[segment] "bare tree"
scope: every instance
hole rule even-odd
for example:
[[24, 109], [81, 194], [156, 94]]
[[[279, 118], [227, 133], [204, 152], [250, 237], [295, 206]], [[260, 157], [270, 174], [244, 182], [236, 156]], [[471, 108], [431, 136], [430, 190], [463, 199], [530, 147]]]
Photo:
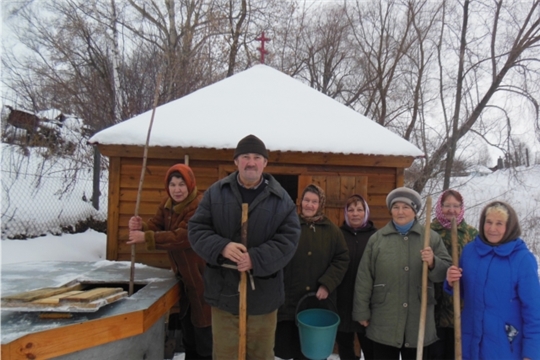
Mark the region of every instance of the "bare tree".
[[234, 14], [234, 5], [235, 1], [230, 0], [229, 3], [229, 14], [228, 21], [231, 41], [227, 73], [227, 77], [231, 77], [234, 73], [236, 62], [236, 58], [239, 50], [240, 44], [240, 37], [243, 32], [243, 27], [247, 14], [247, 0], [241, 0], [240, 8], [237, 14]]
[[117, 15], [116, 5], [115, 0], [111, 0], [111, 10], [112, 48], [112, 68], [115, 99], [114, 114], [116, 123], [122, 121], [123, 95], [123, 91], [122, 91], [119, 73], [120, 73], [120, 67], [121, 61], [119, 45], [119, 33], [117, 27], [118, 22]]
[[83, 118], [97, 130], [145, 111], [151, 107], [157, 73], [165, 71], [159, 104], [169, 102], [257, 63], [256, 40], [263, 30], [272, 40], [267, 63], [294, 77], [363, 114], [419, 146], [427, 156], [415, 163], [413, 187], [422, 192], [429, 178], [445, 173], [445, 188], [461, 148], [475, 141], [498, 147], [508, 155], [515, 150], [507, 145], [515, 132], [516, 113], [515, 104], [518, 99], [529, 111], [527, 117], [540, 130], [538, 96], [540, 88], [538, 61], [540, 53], [540, 0], [510, 3], [503, 0], [473, 1], [386, 0], [367, 2], [358, 0], [335, 4], [313, 4], [298, 0], [85, 0], [43, 0], [38, 13], [34, 11], [36, 3], [28, 0], [14, 13], [19, 18], [17, 36], [26, 49], [22, 54], [4, 50], [2, 80], [23, 108], [37, 110], [55, 107]]
[[[496, 95], [513, 96], [519, 95], [536, 104], [535, 96], [528, 89], [538, 83], [538, 73], [533, 69], [539, 55], [540, 35], [540, 2], [537, 0], [531, 3], [505, 3], [501, 0], [490, 3], [476, 3], [477, 8], [472, 8], [468, 1], [465, 2], [461, 14], [461, 31], [450, 31], [451, 34], [460, 34], [458, 50], [460, 60], [454, 66], [446, 53], [442, 66], [446, 75], [452, 67], [457, 66], [456, 77], [442, 79], [441, 84], [442, 99], [448, 99], [444, 94], [447, 89], [455, 89], [454, 110], [447, 136], [442, 139], [425, 164], [423, 173], [414, 183], [414, 188], [421, 192], [427, 181], [437, 169], [444, 158], [448, 164], [456, 150], [458, 142], [477, 126], [486, 121], [482, 116], [486, 111], [498, 109], [504, 113], [512, 104], [507, 103], [493, 107], [491, 102], [499, 99]], [[451, 175], [448, 166], [445, 173], [446, 179]], [[522, 86], [515, 85], [521, 78]], [[443, 109], [447, 107], [443, 100]], [[445, 189], [449, 181], [445, 180]]]
[[3, 66], [7, 71], [5, 84], [21, 99], [26, 108], [30, 108], [35, 112], [52, 107], [60, 108], [64, 113], [72, 113], [95, 122], [98, 129], [114, 123], [113, 85], [111, 81], [111, 63], [107, 55], [107, 28], [89, 18], [75, 1], [68, 1], [40, 4], [39, 11], [47, 13], [47, 17], [40, 16], [32, 7], [27, 7], [18, 13], [18, 17], [25, 26], [16, 33], [20, 42], [27, 48], [19, 53], [8, 53], [2, 58]]
[[209, 38], [219, 33], [218, 24], [213, 19], [217, 17], [214, 13], [215, 5], [213, 1], [192, 0], [188, 1], [169, 0], [157, 1], [128, 0], [129, 4], [138, 16], [126, 17], [123, 24], [135, 37], [140, 38], [159, 49], [161, 55], [155, 59], [164, 72], [160, 102], [168, 102], [190, 93], [207, 84], [208, 79], [206, 75], [212, 65], [212, 61], [208, 57], [208, 52], [203, 51]]
[[300, 54], [300, 59], [304, 64], [305, 72], [300, 74], [300, 77], [305, 79], [310, 86], [323, 93], [333, 98], [343, 97], [342, 91], [344, 90], [346, 79], [349, 74], [350, 63], [352, 62], [351, 52], [346, 41], [349, 34], [350, 27], [342, 20], [345, 16], [345, 10], [344, 6], [327, 7], [325, 11], [314, 15], [302, 32], [303, 40], [305, 47], [304, 52]]
[[377, 2], [375, 5], [359, 1], [355, 2], [348, 12], [349, 22], [353, 32], [354, 43], [360, 51], [364, 78], [369, 83], [369, 87], [362, 87], [362, 92], [358, 94], [362, 108], [362, 113], [383, 126], [388, 126], [397, 118], [401, 116], [407, 107], [403, 100], [402, 85], [398, 84], [403, 73], [401, 67], [402, 61], [411, 47], [417, 40], [412, 21], [413, 14], [409, 9], [409, 5], [395, 0]]

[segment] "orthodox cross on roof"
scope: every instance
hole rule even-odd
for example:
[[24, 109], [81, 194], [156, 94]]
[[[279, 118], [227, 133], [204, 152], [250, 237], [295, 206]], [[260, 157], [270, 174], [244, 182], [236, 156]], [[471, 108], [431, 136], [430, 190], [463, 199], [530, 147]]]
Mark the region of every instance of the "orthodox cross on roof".
[[265, 48], [265, 42], [268, 42], [272, 40], [270, 38], [266, 38], [265, 35], [264, 30], [259, 38], [256, 38], [256, 40], [261, 42], [261, 46], [256, 49], [261, 53], [260, 60], [261, 64], [264, 64], [265, 62], [265, 54], [268, 54], [268, 52]]

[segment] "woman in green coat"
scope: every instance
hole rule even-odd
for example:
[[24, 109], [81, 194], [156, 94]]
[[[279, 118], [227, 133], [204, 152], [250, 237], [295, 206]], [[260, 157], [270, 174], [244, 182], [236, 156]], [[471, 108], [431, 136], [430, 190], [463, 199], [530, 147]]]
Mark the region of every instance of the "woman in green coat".
[[430, 246], [424, 248], [424, 227], [417, 221], [416, 216], [422, 206], [420, 196], [416, 191], [403, 187], [393, 190], [387, 197], [386, 202], [392, 217], [390, 222], [371, 237], [361, 260], [356, 280], [353, 309], [353, 319], [366, 326], [366, 336], [373, 341], [373, 351], [375, 359], [416, 359], [422, 290], [422, 276], [423, 262], [427, 262], [429, 270], [428, 275], [428, 296], [425, 328], [424, 347], [437, 341], [434, 317], [434, 305], [435, 301], [433, 283], [444, 281], [446, 274], [446, 270], [451, 264], [451, 259], [439, 235], [431, 230], [430, 235]]
[[342, 280], [348, 266], [349, 260], [348, 250], [342, 232], [324, 215], [325, 195], [323, 189], [311, 183], [304, 190], [302, 196], [300, 219], [301, 227], [301, 234], [297, 250], [293, 258], [284, 269], [285, 301], [278, 311], [278, 320], [275, 341], [275, 355], [283, 359], [297, 359], [304, 358], [301, 352], [298, 329], [295, 323], [296, 309], [299, 302], [304, 295], [314, 292], [317, 301], [324, 301], [327, 307], [336, 312], [336, 294], [335, 290]]

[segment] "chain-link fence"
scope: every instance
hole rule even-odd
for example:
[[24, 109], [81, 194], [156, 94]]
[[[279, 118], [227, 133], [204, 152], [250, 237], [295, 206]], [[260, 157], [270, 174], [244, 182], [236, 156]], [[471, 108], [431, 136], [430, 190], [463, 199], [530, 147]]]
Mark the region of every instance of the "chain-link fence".
[[[98, 193], [99, 199], [93, 202], [94, 191], [93, 180], [94, 176], [91, 158], [84, 161], [77, 159], [52, 156], [48, 157], [47, 152], [42, 149], [32, 148], [26, 148], [14, 145], [2, 144], [2, 161], [1, 178], [2, 192], [1, 235], [2, 239], [23, 239], [37, 237], [48, 233], [57, 234], [64, 232], [80, 232], [90, 228], [102, 231], [106, 230], [107, 207], [108, 171], [102, 171], [99, 177]], [[98, 205], [98, 209], [94, 208], [93, 204]]]
[[[48, 233], [57, 234], [64, 232], [83, 232], [89, 227], [99, 230], [106, 231], [107, 206], [108, 160], [100, 157], [96, 149], [87, 144], [88, 130], [83, 120], [73, 116], [65, 115], [53, 109], [37, 113], [22, 111], [7, 106], [2, 108], [1, 181], [2, 188], [1, 209], [1, 238], [24, 239], [40, 236]], [[102, 170], [95, 173], [93, 168]]]

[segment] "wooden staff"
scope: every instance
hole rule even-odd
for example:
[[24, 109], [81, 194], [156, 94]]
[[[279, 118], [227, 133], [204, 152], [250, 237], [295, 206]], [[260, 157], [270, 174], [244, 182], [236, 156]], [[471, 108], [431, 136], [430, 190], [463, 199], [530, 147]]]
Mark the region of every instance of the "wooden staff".
[[[425, 326], [427, 307], [427, 296], [428, 274], [428, 263], [423, 261], [422, 282], [422, 287], [421, 304], [420, 315], [419, 330], [417, 348], [417, 353], [416, 360], [422, 360], [425, 331]], [[424, 244], [424, 248], [430, 246], [430, 235], [431, 211], [432, 201], [431, 196], [428, 195], [426, 203], [426, 220], [425, 225]]]
[[[460, 289], [460, 283], [458, 279], [457, 281], [453, 282], [453, 302], [454, 316], [455, 354], [455, 360], [462, 360], [461, 328], [461, 320]], [[459, 268], [458, 242], [457, 237], [457, 224], [455, 218], [452, 218], [451, 238], [452, 250], [452, 255], [453, 265]]]
[[[149, 142], [150, 137], [156, 109], [159, 97], [159, 91], [162, 75], [161, 71], [157, 77], [154, 100], [152, 113], [147, 135], [143, 156], [143, 161], [137, 195], [135, 208], [134, 212], [134, 216], [138, 216], [143, 183], [146, 169], [147, 158]], [[131, 244], [131, 263], [130, 272], [129, 291], [128, 295], [131, 296], [134, 291], [134, 281], [135, 263], [136, 251], [135, 244]]]
[[[238, 360], [246, 360], [247, 334], [247, 272], [243, 271], [239, 274], [241, 275], [239, 289], [240, 296], [239, 301], [239, 341]], [[241, 232], [241, 242], [247, 249], [247, 231], [248, 209], [248, 204], [243, 202], [242, 207]]]

